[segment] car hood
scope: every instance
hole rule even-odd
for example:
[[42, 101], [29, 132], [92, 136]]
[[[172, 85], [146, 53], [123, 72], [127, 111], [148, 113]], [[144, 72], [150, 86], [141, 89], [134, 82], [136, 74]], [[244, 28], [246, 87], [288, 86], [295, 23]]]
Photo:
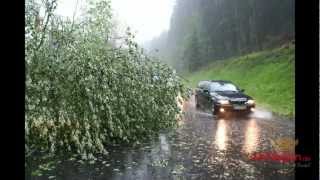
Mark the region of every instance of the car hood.
[[218, 92], [211, 92], [210, 95], [215, 98], [219, 99], [234, 100], [245, 100], [252, 99], [251, 97], [240, 92], [226, 91], [220, 91]]

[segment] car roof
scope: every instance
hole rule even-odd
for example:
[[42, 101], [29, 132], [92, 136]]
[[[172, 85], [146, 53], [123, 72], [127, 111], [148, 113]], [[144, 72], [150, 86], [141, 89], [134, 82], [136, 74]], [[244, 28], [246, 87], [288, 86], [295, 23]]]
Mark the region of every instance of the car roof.
[[231, 81], [225, 80], [210, 80], [210, 82], [224, 83], [232, 83], [233, 84]]
[[209, 83], [213, 82], [220, 83], [232, 83], [232, 84], [234, 83], [228, 80], [201, 80], [203, 81], [199, 81], [199, 83]]
[[218, 83], [222, 85], [226, 83], [228, 83], [235, 84], [230, 81], [226, 80], [201, 80], [203, 81], [199, 81], [198, 86], [198, 87], [203, 86], [207, 86], [212, 83]]

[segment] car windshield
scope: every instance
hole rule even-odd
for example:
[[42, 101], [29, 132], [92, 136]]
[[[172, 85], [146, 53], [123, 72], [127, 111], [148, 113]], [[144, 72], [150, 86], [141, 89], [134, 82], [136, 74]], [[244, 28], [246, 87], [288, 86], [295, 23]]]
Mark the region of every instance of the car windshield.
[[213, 82], [215, 83], [211, 83], [209, 88], [210, 90], [210, 92], [219, 91], [238, 91], [237, 87], [234, 85], [230, 83], [217, 83]]

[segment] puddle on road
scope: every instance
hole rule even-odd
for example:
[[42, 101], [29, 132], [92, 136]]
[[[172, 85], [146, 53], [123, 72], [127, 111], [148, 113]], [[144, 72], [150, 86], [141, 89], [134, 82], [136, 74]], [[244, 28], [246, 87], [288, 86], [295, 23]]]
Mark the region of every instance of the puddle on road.
[[260, 137], [260, 131], [259, 127], [258, 127], [255, 119], [250, 119], [247, 123], [246, 128], [244, 142], [243, 151], [244, 151], [249, 154], [256, 152]]
[[226, 142], [228, 137], [226, 133], [226, 125], [225, 120], [219, 120], [217, 126], [216, 136], [215, 139], [215, 143], [217, 146], [219, 150], [225, 150], [226, 148]]

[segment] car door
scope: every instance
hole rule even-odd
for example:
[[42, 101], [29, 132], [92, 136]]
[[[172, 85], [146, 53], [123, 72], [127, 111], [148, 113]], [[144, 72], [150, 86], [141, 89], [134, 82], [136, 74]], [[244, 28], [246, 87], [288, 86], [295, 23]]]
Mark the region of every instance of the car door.
[[197, 90], [197, 103], [201, 106], [203, 107], [204, 105], [203, 90], [203, 88], [199, 87]]
[[201, 104], [201, 88], [198, 86], [195, 90], [195, 100], [197, 104]]
[[208, 108], [210, 107], [210, 101], [211, 103], [210, 99], [211, 100], [209, 89], [209, 85], [205, 85], [207, 86], [204, 86], [202, 94], [202, 100], [205, 107]]
[[196, 100], [199, 105], [203, 107], [204, 105], [203, 91], [205, 82], [201, 81], [200, 83], [199, 81], [198, 87], [196, 89]]

